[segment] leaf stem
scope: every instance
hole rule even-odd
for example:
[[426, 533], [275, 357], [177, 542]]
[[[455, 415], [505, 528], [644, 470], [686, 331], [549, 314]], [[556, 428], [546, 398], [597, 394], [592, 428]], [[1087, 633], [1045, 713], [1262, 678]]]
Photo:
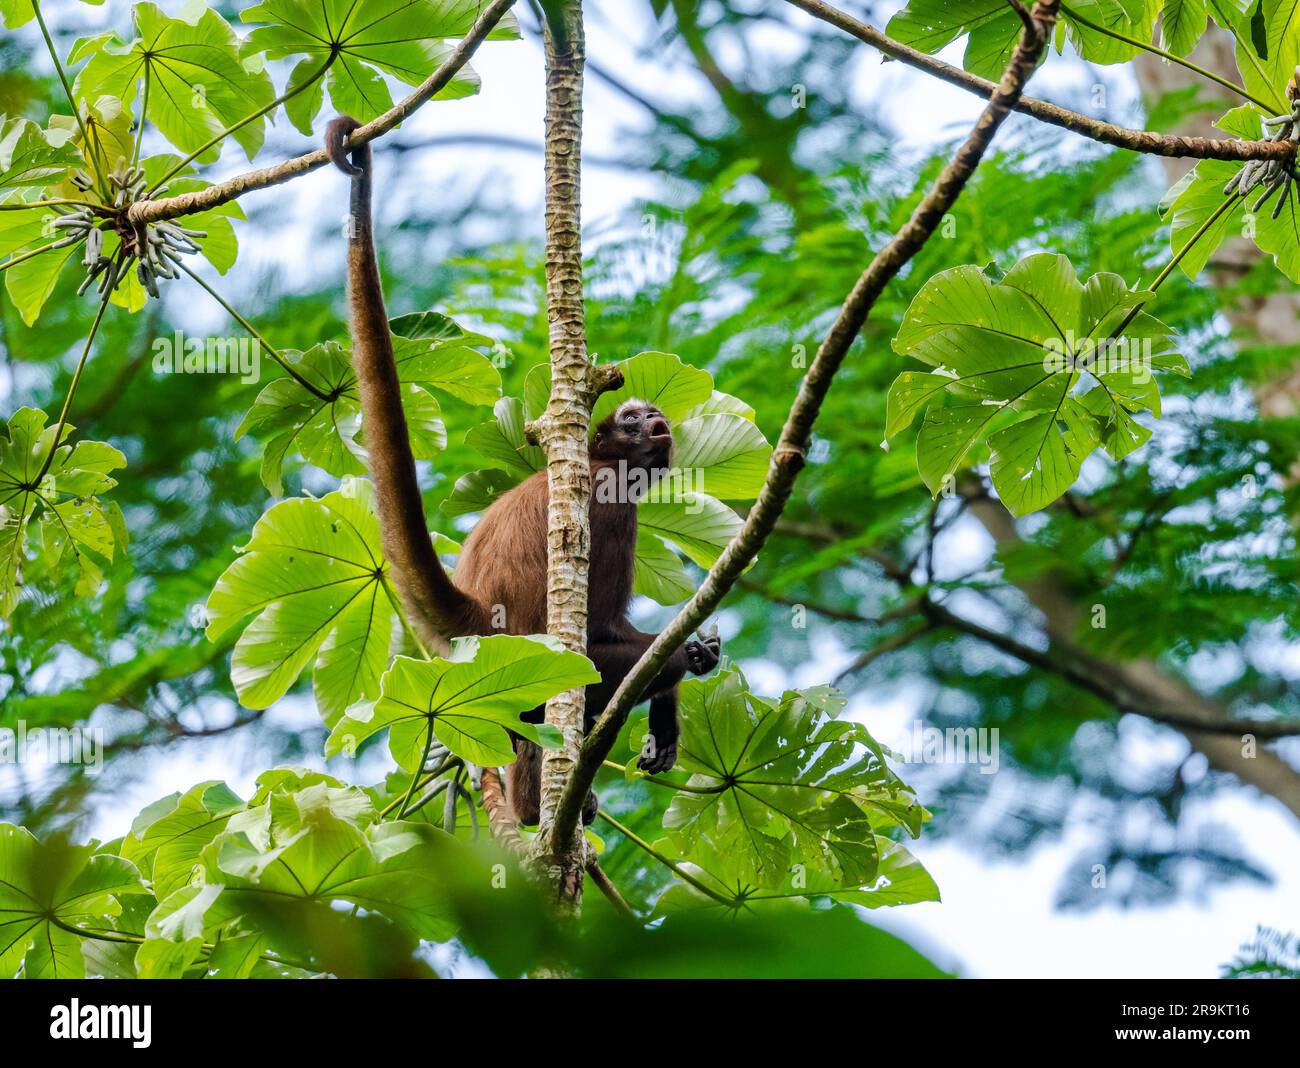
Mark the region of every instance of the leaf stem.
[[[70, 85], [42, 13], [39, 0], [31, 0], [34, 13], [58, 77], [79, 128], [88, 152], [91, 144], [89, 134], [85, 126], [79, 109], [73, 97]], [[101, 192], [105, 192], [103, 175], [100, 169], [98, 159], [92, 157], [91, 162], [101, 186]]]
[[[0, 273], [36, 256], [59, 247], [59, 242], [56, 241], [14, 256], [0, 264]], [[77, 243], [71, 245], [60, 247], [75, 248]]]
[[398, 812], [398, 819], [405, 815], [420, 779], [420, 773], [424, 767], [432, 747], [434, 737], [432, 717], [429, 717], [426, 729], [426, 738], [421, 758], [416, 770], [412, 775], [412, 780]]
[[1149, 288], [1152, 292], [1157, 291], [1191, 249], [1213, 226], [1217, 221], [1243, 197], [1240, 193], [1225, 198], [1223, 202], [1201, 225], [1188, 240], [1171, 258], [1169, 262], [1156, 277]]
[[38, 208], [69, 206], [91, 209], [105, 215], [111, 214], [103, 205], [87, 201], [63, 198], [57, 198], [32, 201], [16, 202], [0, 204], [0, 211], [14, 211]]
[[50, 449], [43, 462], [40, 470], [33, 482], [33, 487], [38, 486], [50, 469], [54, 457], [60, 446], [61, 439], [76, 392], [94, 340], [115, 287], [110, 287], [101, 300], [90, 330], [85, 342], [61, 410], [57, 427]]
[[329, 402], [333, 399], [297, 372], [279, 352], [265, 338], [260, 332], [204, 280], [186, 265], [182, 263], [178, 267], [197, 283], [234, 319], [252, 335], [283, 370], [319, 400]]
[[702, 893], [720, 903], [732, 907], [738, 904], [736, 900], [721, 894], [711, 888], [690, 874], [604, 810], [599, 808], [598, 815], [608, 823], [617, 831], [644, 851], [674, 872], [677, 876]]
[[[701, 787], [681, 784], [640, 772], [638, 781], [643, 781], [680, 791], [698, 794], [709, 795], [724, 792], [728, 787], [724, 786], [712, 787]], [[601, 762], [606, 767], [622, 772], [626, 771], [625, 767], [611, 760], [606, 759]]]
[[149, 96], [150, 84], [150, 65], [146, 63], [144, 71], [144, 85], [143, 89], [139, 124], [135, 140], [132, 162], [133, 167], [138, 165], [142, 147]]

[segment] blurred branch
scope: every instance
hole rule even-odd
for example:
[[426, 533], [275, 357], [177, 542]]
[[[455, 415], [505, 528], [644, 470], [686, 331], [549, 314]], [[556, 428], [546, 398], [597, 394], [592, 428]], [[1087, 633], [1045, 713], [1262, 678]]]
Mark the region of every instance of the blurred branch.
[[587, 874], [616, 909], [630, 919], [638, 920], [635, 912], [594, 858], [588, 861]]
[[[483, 147], [522, 151], [539, 155], [543, 153], [544, 147], [541, 143], [524, 138], [484, 133], [459, 133], [438, 135], [423, 140], [404, 142], [395, 141], [385, 142], [383, 150], [397, 154], [456, 146]], [[654, 169], [642, 164], [609, 156], [595, 156], [584, 152], [583, 164], [615, 169], [648, 171]]]

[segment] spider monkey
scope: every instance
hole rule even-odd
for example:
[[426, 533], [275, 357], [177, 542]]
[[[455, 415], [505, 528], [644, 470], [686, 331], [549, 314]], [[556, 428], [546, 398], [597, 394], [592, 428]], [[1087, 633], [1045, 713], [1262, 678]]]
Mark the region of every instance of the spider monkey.
[[[361, 123], [342, 115], [327, 126], [325, 145], [331, 160], [352, 178], [348, 262], [353, 364], [357, 375], [368, 448], [368, 467], [375, 486], [385, 550], [410, 616], [427, 621], [440, 640], [469, 635], [545, 633], [547, 624], [547, 474], [540, 471], [501, 496], [485, 512], [464, 543], [453, 583], [433, 549], [427, 529], [405, 421], [374, 244], [371, 211], [371, 153], [367, 144], [345, 153], [346, 139]], [[651, 403], [628, 400], [599, 424], [589, 447], [593, 486], [613, 484], [624, 492], [594, 492], [591, 500], [587, 653], [603, 680], [586, 688], [584, 730], [590, 729], [625, 676], [656, 636], [636, 630], [626, 618], [632, 594], [637, 525], [636, 494], [627, 488], [648, 481], [628, 476], [667, 469], [674, 442], [667, 418]], [[722, 645], [715, 634], [683, 644], [648, 686], [650, 736], [637, 764], [650, 774], [672, 768], [678, 751], [677, 686], [687, 672], [703, 676], [717, 665]], [[539, 821], [541, 749], [515, 735], [516, 761], [509, 767], [508, 794], [517, 819], [526, 824]], [[583, 811], [584, 824], [595, 818], [595, 794], [591, 794]], [[522, 716], [528, 722], [542, 722], [544, 710], [541, 706]]]

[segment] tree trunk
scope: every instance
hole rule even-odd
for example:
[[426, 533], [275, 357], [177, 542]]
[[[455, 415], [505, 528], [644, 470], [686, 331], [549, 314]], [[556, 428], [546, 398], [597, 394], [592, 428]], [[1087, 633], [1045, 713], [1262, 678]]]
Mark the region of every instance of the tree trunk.
[[[595, 376], [587, 358], [583, 290], [580, 209], [580, 176], [584, 38], [580, 0], [549, 4], [544, 21], [546, 68], [545, 189], [545, 268], [552, 388], [546, 412], [532, 430], [547, 454], [548, 500], [548, 633], [576, 652], [586, 652], [588, 575], [590, 553], [589, 504], [591, 489], [588, 434]], [[579, 829], [568, 842], [553, 842], [550, 830], [562, 791], [572, 771], [582, 739], [584, 692], [580, 687], [558, 695], [547, 704], [545, 719], [563, 734], [563, 748], [543, 752], [536, 866], [553, 883], [562, 906], [576, 911], [580, 906], [585, 866], [584, 840]]]

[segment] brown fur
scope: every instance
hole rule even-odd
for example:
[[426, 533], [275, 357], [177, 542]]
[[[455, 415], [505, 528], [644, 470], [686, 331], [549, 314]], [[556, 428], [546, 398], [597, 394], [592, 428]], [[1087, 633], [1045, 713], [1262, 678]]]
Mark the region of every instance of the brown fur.
[[[346, 154], [343, 147], [360, 123], [343, 115], [327, 126], [326, 148], [334, 163], [353, 178], [348, 263], [352, 348], [384, 548], [407, 614], [426, 640], [439, 641], [467, 635], [546, 633], [548, 481], [544, 472], [532, 476], [491, 504], [465, 542], [453, 582], [444, 570], [429, 538], [402, 404], [373, 237], [370, 150], [365, 144]], [[625, 617], [632, 595], [637, 524], [634, 500], [603, 501], [596, 495], [590, 506], [591, 549], [588, 612], [588, 653], [603, 680], [586, 688], [585, 729], [589, 728], [654, 636], [637, 631]], [[669, 466], [672, 436], [663, 414], [645, 402], [627, 402], [598, 426], [591, 447], [593, 481], [603, 469], [621, 465], [648, 471]], [[671, 767], [677, 749], [676, 686], [688, 669], [702, 674], [718, 662], [715, 639], [681, 647], [647, 689], [654, 746], [640, 764], [653, 772]], [[509, 771], [509, 798], [522, 822], [536, 823], [539, 798], [540, 749], [532, 743], [517, 739], [518, 758]], [[525, 715], [525, 721], [541, 722], [543, 708]], [[583, 817], [587, 823], [594, 815], [594, 794]]]

